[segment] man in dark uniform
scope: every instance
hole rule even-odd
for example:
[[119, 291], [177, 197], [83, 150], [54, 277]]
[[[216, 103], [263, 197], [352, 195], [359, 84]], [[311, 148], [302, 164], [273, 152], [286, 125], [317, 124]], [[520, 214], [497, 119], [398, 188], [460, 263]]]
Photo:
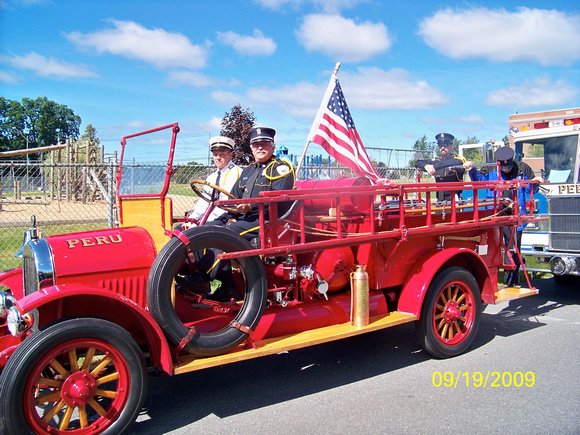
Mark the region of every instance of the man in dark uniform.
[[[259, 193], [263, 191], [290, 190], [294, 187], [295, 175], [291, 164], [274, 156], [275, 146], [274, 137], [276, 133], [274, 129], [265, 127], [254, 127], [249, 132], [250, 144], [255, 163], [245, 167], [230, 193], [239, 199], [259, 197]], [[199, 269], [211, 279], [219, 279], [223, 284], [214, 292], [206, 298], [218, 301], [228, 301], [231, 297], [236, 298], [240, 296], [234, 286], [229, 261], [216, 262], [218, 252], [214, 250], [209, 250], [198, 262]], [[207, 223], [206, 225], [224, 225], [249, 240], [259, 237], [259, 208], [258, 204], [243, 203], [236, 206], [236, 213], [225, 212], [216, 220]], [[286, 211], [283, 202], [279, 207], [279, 215]], [[265, 219], [268, 220], [268, 207], [265, 207]]]
[[[452, 155], [452, 151], [454, 136], [448, 133], [441, 133], [436, 135], [436, 138], [440, 154], [440, 158], [436, 158], [431, 160], [416, 160], [415, 167], [421, 170], [424, 170], [434, 177], [437, 182], [452, 182], [463, 181], [464, 170], [462, 166], [465, 161], [462, 157]], [[451, 200], [451, 191], [439, 191], [437, 194], [437, 201], [447, 201]], [[461, 195], [460, 190], [456, 194]]]
[[[259, 197], [259, 193], [263, 191], [290, 190], [294, 187], [295, 178], [294, 171], [290, 163], [274, 156], [275, 146], [274, 137], [276, 133], [274, 129], [265, 127], [256, 127], [249, 131], [250, 146], [256, 162], [244, 168], [238, 180], [234, 185], [230, 193], [238, 199]], [[258, 236], [259, 224], [259, 204], [239, 204], [236, 208], [236, 213], [225, 213], [215, 221], [208, 224], [217, 225], [226, 225], [231, 229], [249, 240]], [[268, 220], [268, 207], [265, 207], [265, 219]], [[284, 208], [280, 207], [279, 213], [284, 213]]]
[[[500, 180], [512, 180], [518, 178], [524, 180], [531, 180], [538, 179], [542, 181], [541, 177], [536, 177], [532, 168], [524, 162], [516, 162], [514, 159], [514, 150], [507, 145], [496, 150], [495, 157], [500, 165]], [[511, 235], [510, 228], [504, 226], [503, 231], [504, 240], [508, 249], [512, 251], [512, 256], [515, 265], [515, 269], [511, 271], [505, 271], [504, 282], [511, 287], [517, 285], [519, 278], [519, 273], [520, 265], [519, 256], [515, 253], [513, 244], [508, 246]], [[480, 173], [470, 160], [463, 165], [469, 171], [469, 175], [472, 181], [488, 181], [498, 180], [498, 174], [497, 169], [484, 173]], [[539, 189], [539, 185], [535, 184], [518, 190], [518, 199], [519, 213], [523, 215], [527, 213], [527, 205], [526, 194], [530, 194], [532, 190], [535, 194]], [[520, 250], [523, 230], [527, 224], [522, 224], [516, 228], [515, 241], [518, 251]], [[505, 190], [503, 193], [503, 199], [512, 200], [512, 190]], [[487, 189], [487, 198], [493, 198], [494, 194], [493, 190]]]

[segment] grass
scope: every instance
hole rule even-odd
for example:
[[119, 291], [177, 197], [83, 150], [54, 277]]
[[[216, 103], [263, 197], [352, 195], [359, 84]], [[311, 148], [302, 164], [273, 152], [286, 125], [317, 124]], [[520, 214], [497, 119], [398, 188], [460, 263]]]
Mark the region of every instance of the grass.
[[193, 190], [189, 185], [190, 184], [173, 184], [173, 183], [169, 185], [168, 195], [179, 195], [186, 196], [197, 197]]

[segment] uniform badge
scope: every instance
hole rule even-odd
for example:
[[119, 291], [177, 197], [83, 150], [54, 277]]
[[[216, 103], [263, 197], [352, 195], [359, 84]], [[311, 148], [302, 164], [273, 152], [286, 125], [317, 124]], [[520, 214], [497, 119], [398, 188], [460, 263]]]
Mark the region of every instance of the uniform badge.
[[288, 174], [290, 170], [288, 166], [284, 165], [281, 165], [276, 168], [276, 169], [279, 175], [284, 175]]

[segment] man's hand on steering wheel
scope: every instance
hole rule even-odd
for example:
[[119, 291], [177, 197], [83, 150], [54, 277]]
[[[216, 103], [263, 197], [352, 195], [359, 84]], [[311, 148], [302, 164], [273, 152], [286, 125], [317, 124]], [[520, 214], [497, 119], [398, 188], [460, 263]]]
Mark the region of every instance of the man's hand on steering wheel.
[[[231, 199], [236, 199], [232, 194], [220, 187], [204, 180], [198, 179], [194, 179], [190, 181], [190, 186], [195, 193], [201, 198], [210, 204], [213, 205], [215, 201], [206, 194], [208, 193], [203, 190], [199, 188], [198, 185], [206, 185], [211, 188], [223, 193]], [[239, 213], [236, 208], [224, 206], [216, 206], [226, 211], [233, 213]]]

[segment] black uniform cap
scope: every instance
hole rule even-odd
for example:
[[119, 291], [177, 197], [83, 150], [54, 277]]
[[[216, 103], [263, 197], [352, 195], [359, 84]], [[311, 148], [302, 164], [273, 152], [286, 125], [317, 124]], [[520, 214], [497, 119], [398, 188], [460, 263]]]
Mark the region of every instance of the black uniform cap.
[[513, 159], [515, 154], [513, 149], [507, 146], [503, 146], [505, 147], [498, 148], [495, 153], [495, 158], [500, 162], [500, 166], [502, 171], [509, 171], [513, 168], [514, 164], [514, 160]]
[[436, 137], [437, 143], [439, 147], [448, 146], [449, 146], [453, 144], [454, 136], [448, 133], [440, 133], [436, 135]]
[[249, 136], [250, 144], [261, 141], [269, 141], [274, 142], [274, 137], [276, 132], [273, 128], [263, 127], [255, 127], [250, 129], [248, 133]]

